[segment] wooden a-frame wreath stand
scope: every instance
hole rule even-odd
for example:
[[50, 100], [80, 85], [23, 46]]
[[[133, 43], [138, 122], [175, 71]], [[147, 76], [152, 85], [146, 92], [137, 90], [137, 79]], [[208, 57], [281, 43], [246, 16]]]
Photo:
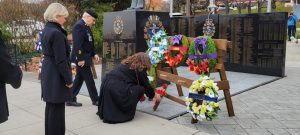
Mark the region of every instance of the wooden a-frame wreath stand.
[[[225, 39], [214, 39], [216, 45], [218, 58], [217, 56], [217, 62], [215, 68], [213, 72], [219, 72], [221, 81], [216, 81], [217, 85], [219, 88], [219, 90], [223, 90], [226, 104], [229, 116], [235, 116], [231, 99], [229, 82], [227, 79], [224, 66], [224, 61], [223, 59], [226, 53], [227, 48], [230, 48], [230, 42]], [[157, 77], [163, 80], [169, 81], [175, 83], [177, 88], [178, 94], [179, 96], [183, 96], [183, 94], [181, 86], [188, 88], [192, 85], [193, 80], [178, 76], [177, 70], [176, 67], [171, 67], [170, 72], [172, 73], [167, 72], [161, 66], [161, 64], [158, 64], [157, 69]], [[174, 96], [170, 95], [166, 92], [165, 97], [169, 99], [182, 105], [186, 106], [186, 105], [185, 101], [181, 99]], [[191, 123], [196, 123], [197, 121], [196, 119], [192, 119]], [[188, 40], [193, 40], [193, 37]], [[154, 110], [158, 107], [159, 103], [158, 104]]]

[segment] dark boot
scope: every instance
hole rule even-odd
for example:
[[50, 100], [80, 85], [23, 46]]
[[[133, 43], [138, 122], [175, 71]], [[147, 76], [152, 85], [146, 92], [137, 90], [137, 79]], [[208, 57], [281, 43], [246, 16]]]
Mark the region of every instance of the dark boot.
[[82, 104], [75, 101], [67, 101], [66, 104], [66, 106], [70, 106], [81, 107], [82, 105]]

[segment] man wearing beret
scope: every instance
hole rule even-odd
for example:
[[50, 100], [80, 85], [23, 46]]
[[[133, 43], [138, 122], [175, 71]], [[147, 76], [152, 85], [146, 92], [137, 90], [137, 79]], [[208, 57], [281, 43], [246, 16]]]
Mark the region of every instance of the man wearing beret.
[[99, 57], [95, 52], [94, 43], [94, 39], [93, 34], [91, 30], [91, 26], [95, 25], [95, 21], [98, 16], [93, 10], [88, 10], [83, 14], [82, 19], [78, 20], [73, 27], [72, 31], [73, 41], [73, 47], [71, 57], [72, 61], [76, 64], [76, 71], [77, 71], [72, 89], [72, 94], [71, 99], [65, 104], [68, 106], [82, 106], [82, 104], [77, 102], [77, 98], [76, 97], [78, 94], [82, 86], [83, 82], [84, 80], [85, 82], [93, 105], [98, 105], [98, 94], [96, 88], [95, 83], [93, 79], [93, 75], [91, 69], [92, 64], [93, 64], [92, 60], [95, 59], [93, 60], [99, 61]]

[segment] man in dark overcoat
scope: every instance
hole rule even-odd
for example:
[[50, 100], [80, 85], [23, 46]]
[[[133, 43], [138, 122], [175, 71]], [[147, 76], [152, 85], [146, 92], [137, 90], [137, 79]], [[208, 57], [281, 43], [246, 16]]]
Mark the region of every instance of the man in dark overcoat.
[[98, 105], [98, 95], [93, 76], [92, 72], [91, 67], [93, 64], [92, 60], [94, 59], [99, 62], [99, 57], [95, 52], [94, 43], [94, 39], [93, 34], [90, 27], [94, 25], [97, 17], [97, 13], [96, 13], [92, 10], [88, 10], [83, 14], [82, 19], [78, 20], [73, 27], [72, 33], [73, 39], [73, 47], [71, 56], [72, 60], [76, 65], [76, 74], [73, 87], [72, 88], [72, 98], [65, 104], [68, 106], [82, 106], [82, 104], [77, 102], [77, 98], [76, 97], [78, 94], [82, 86], [83, 82], [84, 81], [85, 81], [89, 94], [90, 97], [93, 105]]
[[3, 40], [1, 30], [0, 32], [0, 124], [8, 120], [9, 113], [8, 109], [8, 105], [6, 91], [6, 84], [10, 84], [15, 89], [20, 87], [21, 85], [22, 76], [22, 72], [20, 68], [17, 66], [15, 66], [10, 63], [11, 61], [10, 57], [7, 52], [6, 47]]

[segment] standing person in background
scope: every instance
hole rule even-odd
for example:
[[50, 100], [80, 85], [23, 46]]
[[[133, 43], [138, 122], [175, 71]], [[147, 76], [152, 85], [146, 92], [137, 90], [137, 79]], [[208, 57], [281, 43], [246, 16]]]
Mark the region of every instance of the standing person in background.
[[15, 66], [10, 63], [11, 61], [10, 56], [8, 55], [4, 41], [2, 38], [2, 33], [0, 30], [0, 124], [8, 120], [9, 113], [8, 109], [8, 105], [6, 91], [6, 83], [11, 85], [12, 87], [16, 89], [20, 87], [21, 85], [22, 77], [22, 73], [21, 69], [17, 66]]
[[293, 17], [295, 20], [295, 25], [294, 26], [295, 36], [293, 37], [297, 38], [296, 35], [297, 35], [297, 31], [296, 24], [297, 26], [298, 17], [295, 13], [294, 15], [294, 11], [290, 12], [293, 13]]
[[68, 106], [82, 106], [82, 104], [77, 102], [77, 98], [76, 97], [78, 94], [82, 86], [83, 82], [84, 81], [85, 81], [89, 94], [90, 97], [93, 105], [98, 105], [98, 95], [93, 76], [91, 68], [93, 65], [92, 59], [99, 61], [99, 57], [95, 52], [94, 43], [94, 39], [93, 34], [90, 27], [94, 25], [98, 14], [91, 10], [88, 10], [83, 14], [82, 19], [78, 20], [73, 27], [72, 33], [73, 39], [73, 45], [72, 54], [71, 56], [72, 60], [76, 65], [76, 71], [77, 71], [74, 82], [74, 85], [72, 89], [72, 98], [65, 104]]
[[62, 5], [58, 3], [53, 3], [49, 5], [44, 14], [44, 20], [47, 22], [43, 31], [42, 42], [42, 50], [44, 57], [41, 74], [42, 98], [46, 102], [45, 115], [45, 135], [65, 135], [65, 103], [71, 96], [71, 88], [73, 84], [72, 79], [71, 67], [70, 62], [69, 56], [70, 52], [70, 48], [67, 42], [67, 33], [62, 27], [65, 22], [69, 14], [66, 8]]
[[294, 15], [293, 12], [291, 12], [288, 17], [288, 39], [289, 37], [288, 41], [291, 41], [291, 37], [295, 38], [296, 28], [297, 16]]

